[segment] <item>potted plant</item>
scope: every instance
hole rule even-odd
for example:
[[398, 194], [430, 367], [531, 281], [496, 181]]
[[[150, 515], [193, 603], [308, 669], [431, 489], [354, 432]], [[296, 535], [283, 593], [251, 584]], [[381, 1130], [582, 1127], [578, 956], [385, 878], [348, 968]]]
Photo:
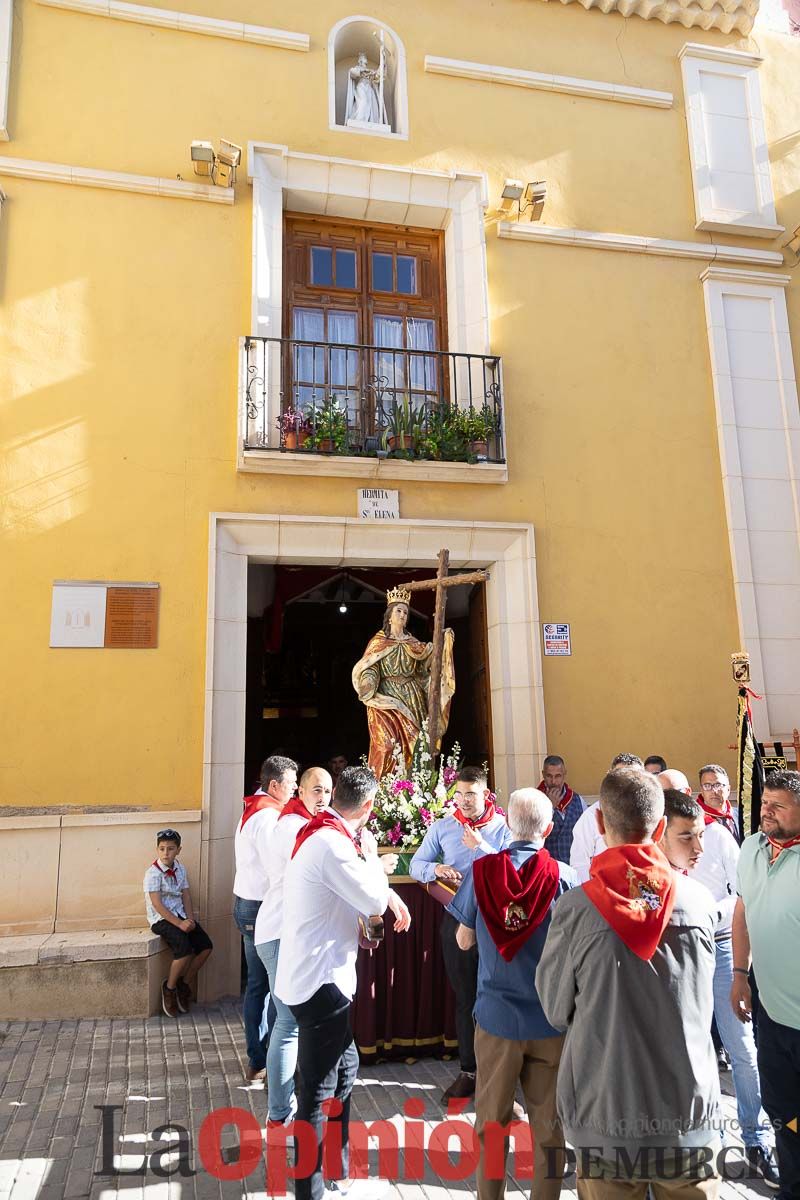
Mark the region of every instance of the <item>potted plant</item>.
[[486, 401], [481, 408], [457, 409], [454, 414], [454, 420], [457, 428], [467, 442], [470, 454], [480, 459], [486, 459], [488, 455], [488, 441], [495, 436], [498, 428], [498, 417], [494, 410]]
[[341, 405], [336, 395], [332, 393], [326, 396], [321, 407], [314, 407], [306, 415], [311, 428], [307, 443], [309, 447], [325, 453], [342, 453], [346, 445], [348, 430], [346, 409]]
[[413, 451], [418, 437], [421, 432], [421, 420], [420, 416], [411, 405], [409, 397], [406, 393], [401, 400], [395, 399], [391, 402], [387, 416], [387, 423], [384, 435], [384, 440], [389, 450]]
[[280, 434], [282, 447], [287, 450], [295, 450], [298, 446], [298, 437], [300, 428], [303, 422], [303, 413], [290, 407], [282, 412], [276, 419], [276, 425]]

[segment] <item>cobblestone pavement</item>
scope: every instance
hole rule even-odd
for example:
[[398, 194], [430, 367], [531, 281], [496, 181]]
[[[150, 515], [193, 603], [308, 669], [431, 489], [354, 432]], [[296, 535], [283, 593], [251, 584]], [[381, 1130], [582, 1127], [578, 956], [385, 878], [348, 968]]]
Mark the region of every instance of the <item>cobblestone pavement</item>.
[[[220, 1181], [205, 1171], [198, 1157], [198, 1130], [213, 1109], [233, 1107], [249, 1110], [262, 1126], [266, 1109], [264, 1087], [244, 1082], [243, 1033], [239, 1006], [232, 1003], [196, 1009], [178, 1019], [0, 1022], [0, 1200], [220, 1200], [265, 1197], [263, 1160], [244, 1182]], [[444, 1114], [438, 1097], [456, 1070], [452, 1063], [424, 1060], [361, 1068], [355, 1091], [352, 1118], [368, 1121], [386, 1117], [398, 1124], [403, 1104], [412, 1097], [424, 1100], [427, 1133]], [[395, 1183], [389, 1200], [443, 1200], [474, 1195], [474, 1179], [445, 1182], [428, 1167], [421, 1183]], [[722, 1200], [774, 1196], [758, 1181], [724, 1183]], [[235, 1161], [236, 1133], [229, 1127], [222, 1136], [223, 1160]], [[509, 1178], [507, 1192], [514, 1198], [528, 1193], [526, 1187]], [[574, 1200], [574, 1173], [566, 1182], [562, 1197]], [[725, 1117], [735, 1119], [735, 1106], [729, 1097], [725, 1102]], [[154, 1137], [160, 1125], [182, 1126], [187, 1135], [174, 1128]], [[730, 1093], [730, 1075], [724, 1075], [723, 1088]], [[129, 1174], [111, 1175], [109, 1167]]]

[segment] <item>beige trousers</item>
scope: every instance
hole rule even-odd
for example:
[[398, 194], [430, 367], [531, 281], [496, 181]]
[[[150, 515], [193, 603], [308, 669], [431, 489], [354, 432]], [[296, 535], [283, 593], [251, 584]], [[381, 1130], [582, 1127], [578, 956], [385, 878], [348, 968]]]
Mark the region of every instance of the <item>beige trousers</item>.
[[[516, 1041], [493, 1036], [476, 1024], [475, 1045], [477, 1072], [475, 1103], [477, 1132], [481, 1147], [481, 1161], [478, 1171], [478, 1200], [504, 1200], [505, 1179], [487, 1179], [484, 1174], [484, 1130], [488, 1121], [506, 1125], [513, 1120], [513, 1105], [517, 1083], [521, 1084], [534, 1143], [534, 1176], [531, 1189], [531, 1200], [559, 1200], [564, 1168], [564, 1151], [563, 1136], [556, 1109], [556, 1078], [564, 1040], [562, 1036], [524, 1041]], [[507, 1142], [502, 1153], [504, 1164], [507, 1151]]]
[[717, 1176], [707, 1179], [695, 1179], [688, 1176], [667, 1179], [645, 1178], [622, 1179], [612, 1177], [617, 1172], [608, 1164], [605, 1178], [583, 1178], [580, 1174], [580, 1153], [578, 1159], [579, 1169], [577, 1185], [578, 1200], [645, 1200], [648, 1187], [652, 1190], [653, 1200], [717, 1200], [721, 1180]]

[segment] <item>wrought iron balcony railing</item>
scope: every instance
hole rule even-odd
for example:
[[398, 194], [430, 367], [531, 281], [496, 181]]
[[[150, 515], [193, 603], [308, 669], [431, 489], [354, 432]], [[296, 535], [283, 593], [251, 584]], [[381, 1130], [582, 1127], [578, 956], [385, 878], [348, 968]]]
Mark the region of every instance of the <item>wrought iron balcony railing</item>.
[[244, 338], [243, 391], [244, 450], [279, 449], [291, 452], [464, 461], [504, 462], [502, 371], [498, 356], [381, 346], [314, 342], [291, 338]]

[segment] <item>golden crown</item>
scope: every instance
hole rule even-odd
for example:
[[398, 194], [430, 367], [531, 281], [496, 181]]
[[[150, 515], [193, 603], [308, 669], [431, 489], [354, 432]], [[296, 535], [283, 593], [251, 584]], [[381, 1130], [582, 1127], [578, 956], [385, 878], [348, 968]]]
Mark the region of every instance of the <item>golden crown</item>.
[[411, 600], [411, 592], [401, 586], [387, 590], [387, 604], [402, 603], [408, 605]]

